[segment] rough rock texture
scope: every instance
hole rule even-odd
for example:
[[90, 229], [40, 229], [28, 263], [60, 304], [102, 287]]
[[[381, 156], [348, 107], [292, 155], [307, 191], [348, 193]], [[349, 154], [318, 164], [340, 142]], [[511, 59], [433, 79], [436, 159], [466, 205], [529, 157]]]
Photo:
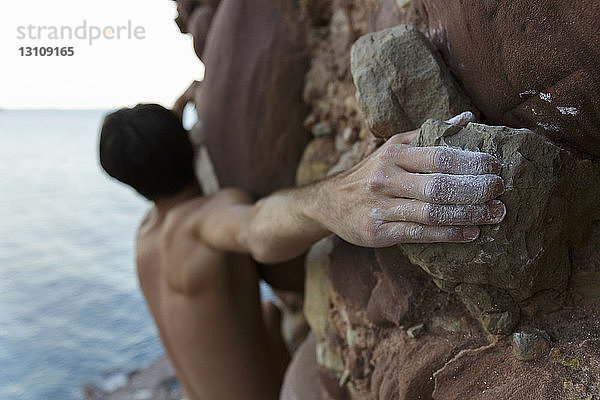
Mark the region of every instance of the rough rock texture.
[[[210, 89], [200, 102], [201, 118], [209, 123], [207, 144], [222, 186], [235, 185], [258, 195], [292, 183], [295, 176], [305, 184], [351, 167], [381, 142], [369, 130], [359, 109], [351, 74], [350, 49], [360, 36], [405, 23], [414, 24], [428, 38], [459, 87], [481, 113], [482, 123], [532, 129], [564, 147], [600, 156], [598, 95], [599, 33], [595, 23], [600, 17], [600, 3], [590, 0], [570, 4], [559, 0], [524, 2], [501, 0], [477, 2], [434, 0], [338, 0], [260, 1], [224, 0], [212, 21], [203, 57], [211, 54], [204, 85]], [[424, 271], [410, 263], [399, 248], [376, 250], [357, 248], [332, 237], [310, 254], [304, 310], [316, 336], [316, 358], [323, 399], [599, 399], [600, 361], [600, 222], [595, 222], [590, 232], [568, 242], [571, 275], [562, 270], [547, 279], [523, 274], [538, 286], [502, 280], [492, 269], [477, 276], [474, 282], [462, 282], [457, 295], [440, 289]], [[534, 354], [535, 361], [519, 361], [510, 338], [489, 336], [465, 306], [489, 327], [513, 325], [515, 313], [522, 319], [515, 332], [546, 331], [549, 354], [543, 343], [518, 349], [525, 359]], [[305, 371], [313, 360], [303, 351], [295, 364]], [[303, 391], [301, 382], [294, 398], [314, 400], [314, 391]], [[552, 290], [537, 290], [556, 277], [565, 278]], [[438, 286], [454, 291], [456, 282], [437, 280]], [[585, 177], [578, 177], [570, 186], [585, 188]], [[199, 14], [196, 28], [201, 32], [205, 22]], [[410, 328], [424, 325], [420, 337]], [[592, 214], [573, 223], [591, 222]], [[502, 310], [497, 310], [498, 299], [505, 299]], [[392, 82], [383, 69], [381, 80]], [[295, 172], [304, 147], [306, 152]]]
[[[513, 338], [496, 338], [485, 335], [477, 323], [462, 307], [455, 296], [449, 296], [438, 289], [427, 275], [412, 266], [397, 247], [377, 250], [357, 248], [337, 239], [330, 238], [327, 245], [320, 244], [320, 250], [313, 253], [320, 261], [312, 265], [313, 273], [307, 279], [316, 279], [330, 289], [327, 296], [315, 297], [314, 308], [319, 301], [329, 317], [309, 320], [315, 331], [326, 332], [317, 343], [317, 360], [320, 365], [320, 378], [328, 399], [509, 399], [515, 398], [538, 399], [597, 399], [600, 394], [600, 338], [597, 325], [600, 302], [600, 291], [586, 298], [568, 296], [566, 309], [534, 317], [528, 322], [539, 328], [523, 327], [516, 332], [521, 336], [528, 335], [529, 344], [522, 343], [521, 355], [515, 354]], [[411, 338], [408, 329], [422, 323], [427, 329], [419, 338]], [[519, 361], [526, 358], [535, 361]]]
[[297, 166], [309, 136], [302, 123], [308, 110], [302, 101], [302, 90], [308, 62], [297, 9], [291, 2], [284, 0], [271, 1], [259, 0], [251, 2], [232, 0], [223, 0], [214, 16], [203, 55], [206, 67], [206, 73], [202, 89], [202, 100], [199, 106], [199, 118], [202, 122], [206, 145], [214, 166], [221, 187], [237, 187], [245, 190], [258, 198], [277, 189], [293, 185]]
[[597, 136], [600, 123], [600, 33], [596, 23], [600, 18], [600, 3], [594, 0], [571, 2], [560, 0], [536, 0], [520, 3], [509, 0], [497, 0], [477, 2], [433, 0], [415, 0], [413, 6], [417, 14], [415, 20], [419, 22], [473, 103], [482, 113], [489, 124], [528, 128], [559, 142], [600, 157], [600, 141]]
[[552, 301], [559, 303], [558, 298], [565, 292], [571, 268], [569, 252], [588, 231], [592, 220], [600, 217], [597, 201], [600, 197], [600, 165], [589, 160], [579, 160], [568, 152], [529, 130], [490, 126], [472, 123], [463, 129], [429, 119], [421, 128], [416, 144], [420, 146], [448, 146], [491, 153], [500, 159], [503, 165], [501, 175], [505, 182], [506, 191], [499, 199], [505, 203], [508, 211], [504, 221], [500, 225], [482, 227], [480, 237], [469, 244], [405, 244], [400, 246], [414, 264], [419, 265], [432, 275], [443, 289], [458, 293], [472, 312], [491, 333], [510, 334], [519, 319], [519, 303], [527, 314], [531, 314]]
[[361, 36], [352, 46], [351, 59], [352, 73], [357, 90], [356, 97], [360, 108], [369, 128], [376, 136], [386, 138], [398, 133], [416, 129], [428, 118], [447, 119], [471, 108], [469, 102], [460, 92], [437, 53], [424, 35], [411, 25], [401, 25], [396, 27]]
[[104, 390], [107, 382], [93, 383], [88, 383], [82, 386], [82, 390], [84, 400], [129, 400], [133, 399], [142, 400], [178, 400], [182, 398], [182, 388], [176, 380], [174, 370], [171, 364], [167, 358], [162, 358], [143, 369], [130, 372], [127, 377], [122, 377], [123, 385], [109, 390]]
[[[576, 245], [580, 238], [569, 239], [570, 273], [560, 272], [559, 291], [541, 291], [520, 281], [512, 295], [505, 288], [509, 286], [492, 270], [476, 278], [500, 282], [500, 286], [464, 283], [459, 290], [461, 296], [438, 289], [454, 290], [457, 284], [438, 280], [436, 286], [428, 275], [410, 263], [399, 248], [379, 250], [360, 249], [335, 239], [325, 249], [321, 246], [309, 263], [305, 297], [311, 301], [305, 312], [317, 338], [317, 359], [324, 398], [333, 399], [599, 399], [600, 366], [598, 309], [600, 302], [600, 225], [597, 221], [588, 233], [582, 232], [583, 243]], [[358, 162], [378, 142], [368, 129], [355, 100], [350, 69], [350, 46], [361, 35], [410, 22], [429, 38], [454, 78], [481, 114], [481, 122], [518, 128], [527, 127], [559, 143], [561, 155], [565, 147], [597, 155], [598, 142], [597, 79], [598, 31], [592, 21], [598, 18], [598, 5], [586, 0], [576, 6], [558, 1], [526, 3], [503, 1], [472, 3], [431, 0], [398, 1], [394, 0], [331, 1], [304, 0], [302, 9], [310, 24], [307, 42], [312, 63], [305, 80], [304, 99], [312, 107], [304, 122], [308, 130], [325, 121], [336, 146], [327, 145], [327, 150], [317, 157], [314, 148], [300, 166], [338, 159], [341, 169], [330, 168], [329, 173], [340, 171]], [[482, 318], [495, 319], [497, 326], [514, 325], [514, 314], [521, 316], [515, 332], [543, 331], [548, 334], [548, 353], [543, 342], [520, 350], [523, 359], [534, 354], [535, 361], [519, 361], [509, 337], [490, 337], [465, 306], [466, 302]], [[409, 337], [407, 330], [423, 323], [424, 333], [416, 338]], [[555, 80], [560, 87], [574, 89], [552, 92], [550, 99], [545, 95]], [[585, 189], [584, 177], [576, 176], [570, 187]], [[526, 102], [519, 120], [508, 111]], [[504, 313], [496, 313], [497, 298], [506, 299]], [[541, 124], [561, 126], [561, 132], [548, 132]], [[590, 222], [595, 218], [590, 214], [574, 224]], [[533, 293], [535, 301], [516, 301]], [[524, 275], [542, 284], [546, 278]], [[584, 24], [575, 15], [585, 13]], [[540, 262], [538, 272], [548, 274]], [[536, 92], [519, 94], [532, 88]]]
[[550, 338], [546, 332], [533, 328], [528, 328], [514, 333], [511, 338], [512, 348], [513, 355], [519, 360], [525, 361], [529, 361], [541, 358], [545, 356], [549, 353], [550, 348], [549, 344]]

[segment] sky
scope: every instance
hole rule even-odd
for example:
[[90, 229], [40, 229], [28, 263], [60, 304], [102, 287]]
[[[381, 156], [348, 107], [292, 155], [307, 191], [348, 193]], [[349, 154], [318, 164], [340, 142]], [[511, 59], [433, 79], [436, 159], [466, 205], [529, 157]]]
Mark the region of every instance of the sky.
[[[111, 109], [143, 102], [156, 102], [169, 107], [194, 79], [203, 79], [204, 67], [194, 53], [191, 36], [180, 33], [173, 19], [176, 15], [175, 3], [170, 0], [23, 0], [17, 1], [3, 1], [0, 17], [0, 108], [11, 109]], [[34, 48], [46, 47], [73, 48], [74, 56], [25, 56], [28, 47]]]

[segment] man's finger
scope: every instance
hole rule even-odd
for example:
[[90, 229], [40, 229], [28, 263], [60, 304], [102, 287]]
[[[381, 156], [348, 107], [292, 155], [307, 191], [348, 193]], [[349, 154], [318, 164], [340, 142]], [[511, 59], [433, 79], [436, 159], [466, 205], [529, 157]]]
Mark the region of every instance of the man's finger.
[[482, 204], [494, 199], [504, 192], [504, 182], [499, 176], [490, 174], [480, 175], [421, 174], [409, 173], [401, 169], [388, 173], [382, 172], [373, 177], [368, 184], [371, 191], [384, 194], [393, 197], [415, 199], [428, 203], [439, 204], [454, 204], [458, 205], [467, 204]]
[[418, 200], [402, 199], [394, 199], [394, 206], [384, 209], [376, 208], [371, 211], [371, 217], [386, 222], [414, 222], [426, 225], [444, 225], [448, 226], [497, 224], [503, 220], [506, 213], [506, 209], [502, 201], [494, 200], [484, 204], [476, 205], [445, 205], [426, 203]]
[[498, 159], [491, 155], [486, 153], [468, 151], [446, 147], [414, 147], [390, 144], [382, 151], [381, 155], [383, 158], [393, 162], [400, 167], [410, 172], [427, 173], [438, 173], [462, 175], [495, 174], [499, 174], [501, 170], [501, 164]]
[[[410, 144], [413, 140], [417, 138], [419, 133], [419, 129], [410, 131], [406, 132], [397, 134], [389, 138], [388, 142], [389, 141], [396, 144]], [[473, 113], [469, 111], [466, 111], [462, 113], [449, 119], [445, 122], [453, 125], [462, 126], [466, 126], [470, 122], [475, 122], [475, 117]]]
[[479, 228], [475, 226], [460, 227], [446, 226], [430, 226], [414, 223], [402, 222], [400, 223], [392, 222], [381, 225], [381, 230], [382, 242], [384, 246], [388, 246], [400, 243], [437, 243], [441, 242], [460, 243], [464, 243], [473, 241], [479, 236], [480, 232]]

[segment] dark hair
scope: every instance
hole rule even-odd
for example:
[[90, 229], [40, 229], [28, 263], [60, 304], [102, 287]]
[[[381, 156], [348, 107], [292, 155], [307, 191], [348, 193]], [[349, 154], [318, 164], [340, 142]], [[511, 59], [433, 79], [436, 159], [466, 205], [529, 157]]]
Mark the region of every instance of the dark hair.
[[124, 108], [109, 114], [105, 118], [101, 131], [99, 144], [100, 162], [104, 170], [112, 177], [131, 186], [148, 200], [155, 200], [161, 196], [174, 194], [195, 180], [193, 161], [193, 149], [187, 133], [178, 117], [171, 111], [157, 104], [139, 104], [133, 108]]

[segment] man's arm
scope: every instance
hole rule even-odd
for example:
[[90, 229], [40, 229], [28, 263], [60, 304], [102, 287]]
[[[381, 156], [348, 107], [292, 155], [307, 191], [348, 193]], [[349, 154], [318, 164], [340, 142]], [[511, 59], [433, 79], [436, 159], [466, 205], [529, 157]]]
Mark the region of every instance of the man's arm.
[[470, 242], [480, 234], [477, 225], [498, 223], [504, 218], [505, 208], [501, 201], [492, 200], [504, 192], [503, 180], [497, 175], [500, 171], [500, 163], [492, 155], [440, 147], [412, 147], [405, 145], [406, 135], [397, 135], [389, 140], [377, 151], [348, 171], [309, 186], [279, 191], [252, 204], [247, 196], [236, 190], [230, 189], [217, 194], [199, 225], [200, 235], [207, 244], [218, 249], [249, 253], [260, 263], [275, 263], [291, 259], [303, 253], [315, 242], [332, 233], [353, 244], [368, 247], [385, 247], [404, 242]]

